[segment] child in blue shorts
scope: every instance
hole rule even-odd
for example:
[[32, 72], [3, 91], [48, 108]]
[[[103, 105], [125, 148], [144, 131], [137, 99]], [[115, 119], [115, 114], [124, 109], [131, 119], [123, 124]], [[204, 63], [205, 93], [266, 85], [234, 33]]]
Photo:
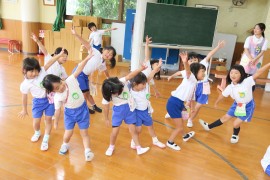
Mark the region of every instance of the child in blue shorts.
[[32, 142], [37, 142], [41, 135], [40, 130], [41, 117], [45, 111], [45, 132], [41, 146], [41, 150], [44, 151], [48, 150], [48, 146], [49, 138], [52, 126], [52, 117], [54, 114], [54, 103], [50, 104], [48, 100], [46, 92], [43, 86], [42, 87], [42, 82], [43, 78], [47, 75], [47, 71], [51, 65], [55, 63], [57, 59], [61, 57], [64, 51], [54, 57], [50, 60], [48, 62], [44, 67], [40, 67], [39, 61], [34, 58], [27, 58], [23, 60], [23, 68], [24, 80], [19, 87], [23, 97], [22, 105], [23, 103], [23, 110], [19, 114], [19, 118], [23, 118], [28, 115], [27, 106], [27, 98], [29, 91], [33, 97], [32, 103], [33, 103], [32, 107], [33, 127], [35, 132], [31, 139]]
[[217, 107], [218, 103], [225, 97], [231, 96], [235, 101], [229, 110], [226, 115], [222, 116], [221, 118], [210, 124], [207, 123], [200, 119], [199, 121], [203, 128], [207, 131], [221, 125], [226, 122], [230, 120], [234, 117], [236, 118], [233, 124], [233, 134], [231, 138], [231, 143], [237, 143], [239, 139], [240, 125], [244, 122], [250, 122], [254, 112], [255, 106], [252, 90], [252, 86], [255, 85], [255, 80], [265, 71], [270, 67], [270, 62], [257, 71], [253, 76], [247, 77], [243, 65], [234, 65], [230, 70], [227, 76], [227, 83], [229, 84], [218, 98], [215, 103], [215, 107]]
[[102, 90], [103, 97], [102, 104], [104, 104], [104, 116], [107, 126], [110, 124], [108, 114], [109, 116], [109, 102], [112, 101], [114, 106], [113, 105], [112, 120], [112, 132], [110, 138], [110, 145], [105, 154], [110, 157], [114, 152], [116, 139], [119, 132], [120, 126], [123, 120], [127, 124], [133, 140], [134, 140], [138, 156], [145, 153], [149, 150], [150, 147], [142, 148], [139, 143], [138, 133], [136, 131], [136, 114], [133, 110], [135, 109], [134, 103], [131, 98], [128, 86], [128, 81], [134, 77], [147, 67], [143, 66], [142, 67], [132, 72], [126, 76], [122, 78], [118, 79], [117, 77], [109, 78], [103, 81]]
[[[158, 140], [158, 139], [154, 130], [153, 125], [153, 121], [151, 115], [153, 111], [149, 100], [150, 96], [149, 83], [157, 72], [161, 70], [160, 69], [162, 62], [160, 59], [158, 66], [155, 67], [151, 72], [148, 77], [147, 79], [146, 75], [142, 72], [141, 72], [133, 78], [130, 82], [131, 88], [130, 92], [135, 102], [135, 110], [137, 119], [136, 126], [136, 128], [139, 135], [142, 129], [142, 124], [143, 124], [148, 127], [148, 129], [149, 133], [152, 138], [153, 144], [161, 148], [165, 148], [166, 146]], [[136, 150], [136, 146], [132, 138], [131, 143], [131, 148]]]
[[269, 145], [263, 158], [261, 161], [261, 164], [265, 173], [269, 176], [270, 176], [270, 145]]
[[56, 108], [54, 127], [57, 128], [60, 115], [60, 108], [63, 104], [65, 108], [64, 113], [64, 119], [65, 131], [63, 139], [63, 143], [59, 151], [59, 154], [66, 154], [69, 149], [69, 142], [72, 135], [75, 124], [78, 124], [83, 141], [84, 146], [85, 150], [84, 152], [86, 161], [91, 161], [95, 155], [91, 152], [90, 145], [90, 139], [88, 134], [88, 130], [90, 123], [90, 118], [87, 105], [82, 92], [80, 89], [79, 84], [76, 78], [81, 72], [88, 61], [92, 56], [92, 52], [89, 52], [89, 54], [78, 66], [75, 72], [64, 81], [60, 77], [50, 74], [45, 77], [42, 83], [48, 92], [55, 92], [54, 100], [55, 104], [55, 110]]

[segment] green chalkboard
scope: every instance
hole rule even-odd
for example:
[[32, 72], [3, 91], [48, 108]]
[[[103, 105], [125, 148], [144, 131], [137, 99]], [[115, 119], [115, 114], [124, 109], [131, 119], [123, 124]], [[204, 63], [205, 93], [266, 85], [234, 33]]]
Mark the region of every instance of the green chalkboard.
[[191, 7], [172, 5], [161, 4], [153, 3], [147, 3], [145, 23], [144, 37], [147, 35], [153, 38], [153, 43], [169, 44], [174, 45], [182, 45], [197, 46], [212, 47], [212, 45], [215, 29], [218, 11], [218, 10], [207, 9]]

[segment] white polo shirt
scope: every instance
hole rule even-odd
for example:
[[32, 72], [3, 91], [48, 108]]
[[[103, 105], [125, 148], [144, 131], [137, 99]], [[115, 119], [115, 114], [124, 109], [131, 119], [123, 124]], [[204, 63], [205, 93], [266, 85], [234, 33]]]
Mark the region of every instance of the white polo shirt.
[[136, 105], [136, 109], [140, 110], [142, 111], [147, 109], [148, 107], [150, 95], [149, 90], [149, 86], [147, 83], [146, 86], [143, 90], [139, 91], [135, 91], [131, 89], [130, 93], [131, 93], [135, 101]]
[[102, 42], [102, 36], [105, 32], [105, 30], [98, 30], [91, 32], [91, 34], [89, 35], [89, 39], [93, 39], [92, 40], [93, 45], [97, 46], [101, 44]]
[[[128, 99], [130, 95], [130, 93], [129, 89], [127, 85], [128, 85], [128, 83], [125, 78], [125, 77], [121, 78], [118, 80], [120, 81], [124, 84], [124, 88], [122, 92], [119, 96], [112, 96], [112, 101], [114, 106], [119, 106], [124, 104], [128, 104]], [[103, 98], [102, 103], [103, 104], [109, 104], [109, 102]]]
[[[55, 63], [48, 68], [47, 72], [48, 74], [52, 74], [57, 76], [61, 78], [62, 79], [66, 79], [68, 77], [64, 67], [63, 67], [61, 63], [60, 65], [58, 61], [57, 61]], [[47, 64], [48, 62], [52, 57], [49, 53], [48, 55], [44, 57], [44, 64]]]
[[249, 76], [251, 77], [246, 78], [242, 83], [234, 85], [233, 83], [232, 83], [226, 87], [222, 94], [224, 97], [228, 97], [230, 95], [232, 99], [233, 99], [237, 102], [235, 103], [249, 103], [253, 98], [252, 86], [255, 85], [255, 80], [254, 82], [253, 76]]
[[73, 109], [80, 107], [84, 102], [85, 100], [82, 92], [80, 89], [79, 84], [77, 80], [74, 76], [73, 73], [72, 75], [68, 77], [65, 81], [65, 82], [67, 86], [64, 92], [62, 93], [55, 93], [54, 98], [55, 109], [59, 109], [64, 103], [64, 106], [68, 108]]
[[171, 92], [171, 95], [183, 101], [187, 101], [191, 100], [194, 94], [197, 83], [197, 80], [195, 76], [194, 76], [192, 72], [187, 80], [186, 70], [180, 71], [183, 78], [182, 82], [177, 88], [177, 89]]
[[43, 66], [40, 71], [39, 74], [36, 78], [32, 79], [27, 79], [25, 78], [23, 82], [22, 82], [20, 86], [20, 90], [22, 94], [28, 94], [30, 92], [34, 98], [45, 98], [46, 96], [46, 91], [44, 87], [42, 86], [42, 82], [44, 78], [47, 74]]
[[[151, 65], [149, 60], [144, 64], [148, 67], [146, 69], [141, 72], [144, 73], [147, 78], [148, 78], [152, 70]], [[151, 79], [150, 82], [152, 85], [155, 84], [154, 79]]]

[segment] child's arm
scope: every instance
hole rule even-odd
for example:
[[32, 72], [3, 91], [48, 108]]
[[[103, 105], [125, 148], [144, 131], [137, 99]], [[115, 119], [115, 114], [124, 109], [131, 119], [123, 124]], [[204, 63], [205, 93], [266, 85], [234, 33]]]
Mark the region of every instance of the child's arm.
[[131, 72], [126, 76], [125, 77], [126, 82], [127, 81], [133, 78], [139, 73], [147, 68], [147, 66], [143, 65], [141, 67], [136, 70]]
[[90, 50], [91, 48], [89, 41], [85, 40], [80, 36], [78, 35], [74, 29], [74, 27], [72, 27], [71, 31], [72, 35], [74, 35], [76, 39], [77, 39], [84, 45], [87, 50]]
[[79, 75], [83, 70], [83, 69], [87, 63], [91, 58], [92, 56], [93, 58], [92, 50], [91, 48], [91, 50], [87, 52], [89, 53], [88, 56], [81, 62], [80, 62], [77, 68], [73, 74], [76, 79]]
[[217, 46], [207, 54], [206, 58], [205, 58], [207, 62], [209, 62], [212, 56], [220, 49], [224, 47], [225, 43], [225, 41], [223, 40], [221, 41], [219, 41]]
[[20, 112], [18, 116], [22, 119], [27, 115], [28, 115], [27, 108], [27, 94], [22, 94], [22, 100], [23, 110]]
[[253, 78], [254, 80], [258, 78], [262, 73], [268, 69], [269, 69], [270, 65], [270, 63], [269, 63], [265, 65], [259, 69], [257, 71], [254, 75], [253, 73]]
[[60, 107], [59, 109], [55, 110], [55, 116], [54, 125], [54, 129], [57, 129], [60, 116], [61, 111]]
[[59, 54], [53, 56], [44, 66], [45, 71], [47, 71], [50, 67], [52, 65], [61, 57], [64, 56], [64, 52], [65, 54], [64, 49], [63, 47], [62, 50]]
[[117, 30], [117, 28], [107, 28], [109, 29], [104, 29], [104, 32], [112, 31], [113, 30]]
[[185, 68], [186, 72], [187, 79], [190, 77], [191, 73], [190, 67], [188, 63], [188, 56], [187, 52], [183, 52], [179, 54], [182, 60], [184, 65], [184, 70]]
[[224, 98], [225, 98], [221, 93], [218, 98], [215, 102], [214, 107], [217, 108], [218, 107], [218, 103]]
[[147, 79], [148, 83], [152, 80], [155, 74], [159, 71], [160, 71], [160, 69], [162, 65], [162, 59], [159, 59], [159, 63], [158, 66], [157, 66], [152, 70]]
[[152, 37], [148, 37], [148, 34], [145, 39], [146, 40], [145, 45], [145, 60], [146, 62], [150, 60], [150, 55], [149, 44], [152, 43], [151, 38]]
[[156, 98], [160, 97], [161, 95], [158, 90], [155, 84], [152, 85]]
[[31, 33], [31, 37], [33, 40], [34, 41], [35, 41], [44, 55], [45, 56], [49, 55], [48, 54], [48, 53], [45, 47], [42, 43], [40, 40], [39, 42], [39, 40], [35, 34], [33, 33]]
[[265, 51], [262, 50], [258, 55], [259, 56], [257, 56], [253, 59], [252, 57], [250, 63], [253, 65], [255, 65], [260, 58], [264, 53]]
[[168, 77], [168, 81], [169, 81], [173, 78], [177, 76], [180, 76], [181, 75], [181, 71], [179, 71], [177, 72], [172, 75]]
[[104, 104], [103, 113], [104, 111], [103, 115], [104, 113], [104, 119], [107, 126], [108, 128], [110, 126], [110, 122], [109, 118], [108, 114], [109, 116], [109, 111], [110, 105], [108, 104]]

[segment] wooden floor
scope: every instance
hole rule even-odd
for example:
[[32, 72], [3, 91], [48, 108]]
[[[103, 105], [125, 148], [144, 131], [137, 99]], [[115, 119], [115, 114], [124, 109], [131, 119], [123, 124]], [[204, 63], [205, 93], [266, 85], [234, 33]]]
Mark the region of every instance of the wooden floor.
[[[105, 126], [102, 114], [91, 115], [91, 126], [89, 130], [92, 150], [95, 154], [94, 160], [88, 163], [84, 161], [84, 151], [82, 141], [77, 126], [70, 143], [70, 150], [68, 154], [63, 156], [58, 154], [64, 131], [62, 120], [58, 130], [52, 130], [48, 152], [40, 151], [41, 139], [36, 143], [31, 143], [30, 138], [33, 134], [31, 112], [31, 95], [29, 95], [28, 107], [29, 117], [23, 121], [16, 116], [22, 109], [21, 95], [19, 86], [23, 79], [21, 67], [23, 55], [10, 55], [4, 51], [0, 51], [0, 139], [0, 179], [148, 179], [247, 179], [270, 179], [263, 171], [260, 162], [270, 142], [270, 93], [266, 93], [263, 89], [256, 89], [255, 94], [256, 109], [251, 123], [244, 123], [241, 127], [239, 144], [231, 144], [230, 139], [232, 132], [232, 121], [209, 132], [204, 131], [199, 124], [197, 118], [192, 129], [196, 132], [195, 137], [187, 142], [183, 142], [180, 136], [175, 141], [182, 147], [181, 151], [177, 152], [168, 148], [162, 149], [152, 146], [151, 139], [145, 127], [140, 137], [141, 145], [152, 147], [149, 152], [141, 156], [136, 155], [136, 151], [130, 149], [130, 136], [126, 125], [123, 125], [117, 139], [115, 152], [112, 157], [108, 157], [104, 154], [109, 144], [109, 136], [112, 129]], [[174, 79], [171, 83], [164, 79], [155, 82], [163, 97], [157, 99], [152, 96], [151, 101], [155, 111], [153, 115], [155, 129], [159, 139], [165, 143], [174, 127], [170, 119], [165, 119], [166, 103], [171, 91], [179, 85], [181, 79]], [[210, 122], [214, 121], [226, 113], [232, 102], [229, 97], [221, 103], [218, 109], [212, 108], [218, 93], [215, 82], [211, 89], [212, 93], [209, 100], [209, 105], [202, 107], [198, 117]], [[124, 76], [128, 72], [128, 68], [116, 68], [110, 71], [110, 75]], [[104, 78], [104, 74], [95, 74], [95, 81], [100, 85]], [[68, 62], [65, 66], [69, 75], [76, 64]], [[101, 91], [95, 98], [97, 105], [101, 105]], [[44, 124], [42, 124], [42, 134], [44, 131]], [[43, 64], [43, 56], [39, 59]], [[186, 131], [191, 130], [185, 127]]]

